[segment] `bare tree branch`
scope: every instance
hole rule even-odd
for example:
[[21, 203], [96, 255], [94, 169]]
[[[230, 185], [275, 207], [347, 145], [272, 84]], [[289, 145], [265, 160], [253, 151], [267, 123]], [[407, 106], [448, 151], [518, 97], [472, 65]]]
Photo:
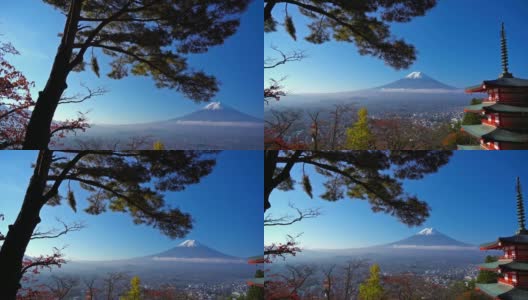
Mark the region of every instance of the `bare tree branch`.
[[308, 219], [317, 217], [321, 215], [320, 208], [310, 209], [306, 209], [302, 210], [295, 207], [290, 203], [290, 207], [295, 210], [297, 214], [296, 216], [286, 215], [278, 218], [274, 218], [271, 214], [266, 215], [264, 222], [264, 226], [287, 226], [301, 221], [304, 219]]
[[35, 232], [32, 234], [31, 238], [32, 240], [39, 239], [48, 239], [57, 238], [70, 232], [74, 232], [79, 231], [87, 226], [82, 222], [76, 222], [69, 224], [67, 224], [61, 220], [57, 218], [56, 220], [62, 225], [62, 229], [53, 228], [47, 231], [41, 231], [37, 228]]
[[270, 69], [275, 68], [286, 63], [296, 61], [300, 61], [307, 57], [305, 53], [305, 51], [296, 50], [288, 53], [286, 53], [282, 51], [275, 46], [271, 46], [271, 50], [272, 49], [279, 54], [279, 58], [277, 58], [269, 57], [264, 60], [264, 69]]
[[94, 97], [101, 96], [107, 93], [108, 91], [107, 89], [100, 87], [93, 89], [90, 88], [83, 83], [81, 83], [81, 86], [86, 90], [86, 94], [81, 94], [79, 93], [72, 96], [66, 96], [62, 97], [59, 101], [59, 104], [64, 104], [81, 103]]

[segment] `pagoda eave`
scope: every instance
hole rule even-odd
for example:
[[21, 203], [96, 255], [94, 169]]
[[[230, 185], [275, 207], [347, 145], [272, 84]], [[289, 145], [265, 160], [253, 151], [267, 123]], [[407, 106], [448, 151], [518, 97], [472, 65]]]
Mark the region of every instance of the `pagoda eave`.
[[528, 143], [528, 133], [512, 131], [507, 129], [499, 128], [486, 124], [482, 124], [480, 125], [463, 125], [462, 129], [469, 134], [475, 137], [483, 139], [486, 142], [497, 142], [520, 143]]
[[477, 289], [483, 293], [495, 299], [508, 300], [515, 300], [528, 299], [528, 290], [518, 288], [508, 285], [501, 283], [495, 283], [491, 284], [477, 284]]
[[492, 250], [501, 249], [503, 247], [500, 243], [500, 241], [494, 241], [492, 242], [486, 243], [479, 246], [480, 250]]
[[247, 284], [250, 286], [264, 287], [265, 279], [263, 278], [253, 278], [248, 280], [247, 279]]
[[470, 150], [474, 151], [487, 150], [487, 148], [486, 148], [481, 145], [457, 145], [457, 150]]
[[494, 102], [482, 102], [482, 103], [464, 107], [464, 112], [479, 113], [485, 112], [484, 111], [486, 107], [492, 106], [496, 103]]
[[264, 257], [262, 256], [255, 256], [253, 257], [249, 257], [248, 260], [248, 264], [262, 264], [266, 261], [264, 261]]
[[466, 88], [465, 91], [465, 93], [471, 94], [474, 93], [482, 93], [486, 92], [486, 86], [483, 84], [479, 85], [478, 85]]
[[528, 263], [516, 262], [512, 262], [500, 265], [499, 266], [499, 267], [502, 272], [508, 272], [512, 271], [519, 272], [528, 272]]
[[480, 270], [495, 271], [502, 270], [504, 266], [506, 266], [512, 263], [514, 261], [511, 259], [501, 259], [496, 261], [487, 263], [479, 264], [479, 266], [478, 266]]
[[524, 89], [528, 88], [528, 80], [519, 78], [511, 77], [512, 78], [507, 77], [503, 77], [495, 80], [485, 80], [482, 84], [466, 88], [465, 91], [467, 93], [482, 93], [488, 90], [496, 88], [507, 88], [520, 89]]
[[496, 127], [484, 124], [480, 124], [482, 125], [462, 125], [462, 130], [467, 133], [477, 138], [482, 138], [486, 135], [496, 130]]
[[528, 113], [528, 107], [517, 106], [501, 104], [494, 104], [492, 105], [484, 106], [483, 109], [484, 111], [488, 112], [506, 114], [517, 114]]

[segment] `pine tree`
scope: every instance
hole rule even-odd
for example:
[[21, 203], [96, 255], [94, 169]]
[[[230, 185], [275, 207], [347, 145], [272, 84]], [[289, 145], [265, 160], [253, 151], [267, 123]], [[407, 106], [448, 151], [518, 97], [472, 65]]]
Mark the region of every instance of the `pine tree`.
[[[466, 112], [463, 117], [461, 125], [477, 125], [481, 124], [482, 118], [478, 113]], [[483, 100], [475, 98], [471, 100], [470, 105], [477, 105], [482, 103], [482, 101]]]
[[156, 141], [153, 146], [153, 150], [165, 150], [165, 148], [164, 144], [160, 141]]
[[205, 151], [132, 151], [128, 152], [87, 150], [83, 151], [61, 151], [41, 150], [38, 155], [31, 178], [16, 221], [10, 226], [0, 250], [0, 295], [7, 300], [15, 299], [17, 291], [20, 287], [21, 268], [25, 250], [29, 243], [32, 235], [41, 220], [41, 211], [44, 205], [60, 205], [64, 199], [60, 188], [67, 184], [78, 185], [84, 192], [85, 198], [74, 194], [73, 198], [79, 207], [79, 201], [86, 201], [84, 212], [93, 215], [98, 215], [108, 211], [118, 212], [130, 215], [134, 224], [146, 224], [158, 229], [170, 238], [182, 238], [192, 229], [193, 221], [191, 215], [168, 205], [165, 198], [165, 192], [184, 190], [187, 186], [199, 183], [202, 178], [210, 173], [216, 162], [215, 152]]
[[[34, 107], [35, 103], [30, 90], [34, 87], [34, 83], [29, 81], [23, 73], [12, 65], [8, 60], [8, 56], [21, 54], [11, 44], [0, 41], [0, 149], [20, 149], [22, 147], [32, 108]], [[77, 119], [69, 120], [60, 122], [56, 121], [52, 124], [52, 133], [55, 137], [62, 138], [66, 132], [72, 132], [76, 130], [84, 130], [88, 125], [84, 116], [81, 113]], [[85, 99], [91, 98], [87, 96]]]
[[130, 284], [131, 286], [129, 291], [127, 292], [125, 296], [120, 299], [123, 300], [142, 300], [141, 295], [140, 278], [137, 276], [135, 276], [131, 279]]
[[353, 150], [368, 150], [373, 148], [374, 144], [374, 138], [370, 130], [368, 122], [368, 112], [366, 108], [363, 108], [358, 111], [358, 121], [354, 124], [352, 128], [347, 129], [347, 133], [346, 148]]
[[404, 0], [364, 1], [336, 0], [332, 1], [310, 0], [298, 1], [276, 0], [264, 0], [264, 32], [278, 31], [275, 13], [285, 11], [284, 29], [295, 41], [298, 37], [294, 19], [287, 13], [289, 9], [298, 8], [300, 13], [308, 22], [309, 33], [304, 39], [310, 43], [321, 44], [332, 40], [355, 44], [361, 55], [370, 55], [382, 59], [389, 65], [397, 69], [407, 68], [416, 60], [416, 51], [414, 47], [403, 40], [395, 38], [390, 32], [390, 24], [396, 22], [407, 22], [418, 16], [422, 16], [436, 5], [437, 0], [416, 0], [412, 1]]
[[[214, 0], [192, 1], [159, 0], [42, 0], [66, 16], [64, 31], [60, 33], [61, 39], [47, 83], [39, 95], [28, 126], [23, 149], [46, 149], [50, 140], [50, 129], [56, 109], [62, 95], [67, 88], [67, 80], [71, 72], [84, 70], [85, 62], [89, 60], [92, 69], [98, 76], [102, 70], [97, 57], [104, 55], [112, 59], [107, 76], [113, 79], [122, 79], [130, 74], [151, 77], [159, 88], [169, 88], [182, 93], [187, 97], [197, 102], [208, 101], [219, 91], [218, 82], [214, 77], [192, 69], [188, 64], [186, 56], [195, 53], [205, 53], [210, 47], [222, 44], [225, 39], [233, 35], [238, 28], [240, 15], [248, 6], [250, 0]], [[93, 53], [90, 59], [86, 57], [88, 53]]]
[[[256, 286], [253, 286], [249, 287], [246, 299], [249, 300], [263, 300], [264, 298], [264, 288]], [[264, 278], [264, 271], [262, 270], [257, 270], [255, 274], [255, 278]]]
[[359, 290], [359, 299], [364, 300], [379, 300], [383, 298], [384, 292], [380, 282], [380, 268], [378, 264], [373, 264], [370, 269], [370, 276], [365, 282], [360, 285]]
[[[498, 274], [497, 273], [492, 271], [480, 270], [477, 276], [476, 282], [479, 283], [496, 283], [498, 278]], [[497, 261], [498, 259], [497, 257], [488, 255], [485, 259], [485, 263], [489, 263]]]
[[[422, 224], [429, 215], [430, 209], [426, 202], [405, 192], [402, 180], [418, 180], [428, 174], [437, 172], [440, 168], [449, 162], [452, 151], [304, 151], [300, 150], [292, 151], [284, 151], [266, 150], [264, 162], [264, 207], [265, 211], [271, 207], [270, 196], [275, 189], [286, 191], [296, 189], [296, 182], [304, 181], [303, 188], [309, 197], [313, 191], [320, 188], [310, 183], [310, 188], [306, 188], [306, 182], [312, 182], [308, 179], [304, 179], [302, 174], [294, 180], [292, 170], [297, 165], [307, 168], [312, 167], [324, 181], [318, 184], [323, 187], [323, 191], [318, 197], [323, 200], [334, 202], [345, 198], [367, 200], [374, 212], [383, 212], [395, 217], [404, 224], [416, 226]], [[311, 176], [306, 172], [303, 176]]]

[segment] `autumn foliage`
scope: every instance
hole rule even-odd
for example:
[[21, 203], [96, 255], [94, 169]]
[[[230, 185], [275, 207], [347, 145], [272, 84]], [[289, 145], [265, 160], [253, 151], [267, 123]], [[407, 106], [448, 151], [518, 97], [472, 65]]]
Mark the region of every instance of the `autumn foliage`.
[[26, 122], [30, 116], [29, 108], [35, 104], [31, 97], [30, 90], [35, 84], [29, 81], [25, 76], [6, 60], [6, 55], [17, 55], [20, 53], [10, 44], [0, 44], [0, 149], [12, 147], [22, 143], [25, 133], [25, 126]]
[[[31, 94], [31, 90], [34, 86], [34, 82], [28, 80], [25, 75], [8, 61], [6, 57], [20, 54], [10, 43], [0, 43], [0, 149], [18, 149], [22, 146], [32, 110], [36, 103]], [[54, 122], [51, 127], [51, 135], [59, 138], [63, 138], [67, 132], [72, 132], [76, 130], [85, 130], [88, 126], [86, 118], [82, 113], [76, 118], [60, 122]]]

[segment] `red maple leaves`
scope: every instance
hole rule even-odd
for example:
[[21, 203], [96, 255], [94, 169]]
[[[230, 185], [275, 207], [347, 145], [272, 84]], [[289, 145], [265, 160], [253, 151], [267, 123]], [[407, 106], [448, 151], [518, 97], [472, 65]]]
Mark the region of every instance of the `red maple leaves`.
[[45, 268], [50, 270], [54, 267], [60, 268], [66, 261], [60, 249], [54, 247], [52, 255], [41, 255], [37, 257], [25, 257], [22, 263], [22, 276], [21, 284], [26, 286], [20, 289], [17, 295], [17, 299], [21, 300], [30, 299], [55, 299], [52, 293], [48, 289], [47, 287], [42, 284], [38, 284], [38, 280], [36, 275], [40, 274]]
[[[17, 55], [21, 54], [9, 43], [0, 43], [0, 149], [16, 149], [20, 148], [24, 140], [26, 130], [31, 114], [31, 108], [35, 106], [35, 101], [31, 95], [31, 90], [34, 86], [34, 82], [29, 81], [22, 72], [16, 69], [12, 64], [7, 61], [6, 56], [11, 55]], [[67, 132], [71, 132], [75, 130], [85, 130], [88, 126], [86, 118], [82, 113], [77, 118], [59, 122], [54, 122], [51, 129], [52, 135], [59, 138], [63, 138]]]

